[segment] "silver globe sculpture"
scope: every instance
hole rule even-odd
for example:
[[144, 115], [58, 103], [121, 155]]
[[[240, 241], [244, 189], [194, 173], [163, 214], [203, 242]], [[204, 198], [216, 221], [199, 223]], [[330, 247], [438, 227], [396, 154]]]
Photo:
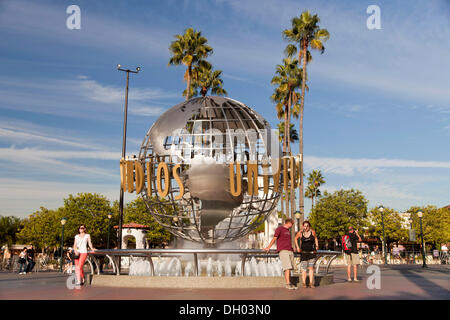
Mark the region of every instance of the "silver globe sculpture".
[[[262, 171], [263, 163], [266, 173], [275, 173], [274, 161], [280, 150], [279, 140], [271, 130], [269, 123], [253, 110], [244, 104], [229, 98], [219, 97], [199, 97], [183, 102], [166, 111], [150, 128], [140, 148], [139, 161], [157, 164], [163, 162], [167, 163], [170, 173], [174, 165], [181, 164], [180, 173], [184, 193], [182, 199], [176, 199], [180, 191], [180, 185], [172, 178], [164, 180], [164, 184], [169, 184], [169, 192], [166, 198], [162, 198], [157, 195], [157, 174], [154, 167], [149, 173], [145, 167], [145, 179], [151, 183], [152, 191], [150, 196], [145, 187], [141, 194], [151, 215], [164, 227], [175, 236], [189, 240], [210, 245], [236, 240], [244, 236], [262, 224], [268, 215], [275, 210], [280, 196], [279, 190], [274, 188], [274, 176], [269, 174], [268, 184], [264, 190], [263, 175], [258, 174], [258, 192], [249, 195], [248, 190], [247, 163], [251, 160], [258, 165], [258, 170]], [[235, 197], [230, 191], [230, 163], [238, 161], [242, 175], [242, 193]], [[280, 175], [276, 184], [281, 185]]]

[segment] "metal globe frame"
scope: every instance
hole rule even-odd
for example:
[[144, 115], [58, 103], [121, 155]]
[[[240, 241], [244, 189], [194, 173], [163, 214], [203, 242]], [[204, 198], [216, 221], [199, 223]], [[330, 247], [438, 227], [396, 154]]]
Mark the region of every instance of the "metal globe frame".
[[[148, 131], [141, 146], [138, 161], [155, 163], [166, 162], [170, 173], [175, 165], [179, 164], [185, 195], [179, 200], [175, 200], [181, 189], [173, 177], [163, 183], [169, 183], [169, 192], [166, 200], [157, 196], [157, 173], [154, 165], [150, 173], [144, 165], [145, 180], [151, 183], [152, 195], [148, 195], [147, 186], [140, 192], [150, 213], [161, 225], [174, 235], [192, 241], [212, 245], [239, 239], [258, 227], [265, 221], [266, 217], [276, 209], [282, 186], [282, 173], [277, 176], [279, 189], [275, 190], [274, 172], [271, 146], [263, 136], [270, 131], [269, 123], [249, 107], [233, 99], [221, 97], [202, 97], [191, 99], [174, 106], [162, 115]], [[242, 193], [239, 199], [233, 198], [230, 203], [218, 201], [209, 201], [193, 196], [189, 187], [191, 183], [189, 173], [196, 166], [191, 161], [199, 157], [218, 160], [223, 159], [223, 155], [232, 161], [239, 159], [255, 161], [258, 167], [258, 180], [262, 177], [259, 172], [273, 173], [268, 175], [268, 193], [263, 193], [264, 185], [258, 182], [258, 194], [248, 195], [247, 161], [240, 162], [242, 177]], [[202, 167], [206, 177], [220, 178], [223, 167], [221, 163], [217, 162]], [[209, 129], [219, 130], [226, 135], [226, 141], [219, 146], [225, 153], [216, 153], [217, 145], [213, 148], [214, 135]], [[207, 186], [218, 182], [203, 178], [201, 192], [215, 192]], [[240, 130], [243, 135], [244, 144], [237, 142], [230, 130]], [[204, 227], [207, 217], [205, 211], [215, 221], [221, 220], [214, 226]], [[184, 150], [191, 150], [181, 158], [179, 153], [173, 153], [174, 148], [179, 150], [181, 145]], [[175, 135], [169, 133], [180, 128], [182, 133]], [[277, 136], [277, 154], [280, 148]], [[234, 203], [239, 203], [234, 208], [229, 207]], [[206, 203], [210, 206], [206, 210]]]

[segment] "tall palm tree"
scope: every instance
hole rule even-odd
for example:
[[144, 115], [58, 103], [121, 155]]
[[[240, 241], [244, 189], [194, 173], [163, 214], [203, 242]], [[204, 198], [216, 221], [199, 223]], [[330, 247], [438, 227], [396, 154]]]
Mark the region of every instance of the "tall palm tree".
[[323, 42], [327, 41], [330, 36], [328, 31], [319, 27], [320, 20], [317, 14], [311, 15], [309, 11], [305, 11], [301, 13], [300, 17], [294, 17], [291, 21], [291, 28], [283, 30], [283, 37], [288, 41], [294, 43], [287, 46], [285, 52], [290, 57], [294, 56], [297, 51], [297, 45], [299, 46], [298, 53], [298, 62], [302, 61], [302, 67], [303, 77], [300, 107], [300, 119], [299, 132], [300, 136], [299, 147], [299, 152], [302, 156], [302, 160], [300, 168], [300, 173], [299, 202], [300, 212], [304, 215], [303, 178], [303, 120], [304, 104], [307, 75], [306, 77], [307, 68], [307, 64], [311, 59], [311, 55], [307, 48], [319, 50], [323, 53], [325, 49]]
[[320, 170], [313, 170], [313, 171], [309, 173], [307, 180], [308, 180], [308, 184], [305, 192], [305, 196], [310, 197], [312, 200], [312, 209], [314, 206], [314, 199], [317, 199], [321, 194], [319, 187], [323, 184], [325, 184], [325, 180]]
[[[302, 73], [298, 66], [297, 59], [285, 58], [282, 64], [277, 65], [276, 70], [276, 75], [271, 79], [271, 84], [278, 86], [271, 98], [276, 104], [277, 114], [280, 118], [284, 115], [284, 124], [282, 128], [283, 152], [284, 155], [291, 154], [291, 143], [290, 134], [291, 124], [290, 122], [291, 116], [298, 116], [298, 107], [296, 108], [298, 100], [298, 94], [295, 90], [299, 88], [301, 84], [301, 77]], [[286, 213], [290, 211], [290, 216], [293, 216], [295, 208], [295, 196], [293, 192], [289, 192], [289, 194], [286, 198]], [[290, 198], [291, 206], [289, 211], [288, 197]]]
[[[295, 128], [294, 124], [290, 124], [290, 128], [289, 139], [290, 142], [295, 142], [299, 140], [298, 133], [296, 129]], [[279, 140], [280, 142], [284, 140], [285, 132], [284, 128], [285, 126], [285, 122], [280, 122], [277, 126], [278, 129], [280, 133]]]
[[[193, 80], [191, 84], [191, 92], [194, 97], [201, 94], [204, 98], [210, 89], [212, 94], [221, 96], [222, 95], [228, 95], [227, 91], [223, 87], [223, 81], [221, 77], [223, 71], [219, 70], [213, 70], [211, 64], [201, 64], [203, 65], [196, 66], [193, 71]], [[182, 93], [185, 97], [186, 90]]]
[[[282, 64], [277, 65], [276, 72], [276, 76], [272, 77], [271, 84], [274, 85], [279, 85], [272, 96], [272, 100], [277, 103], [277, 112], [278, 116], [284, 115], [286, 124], [284, 127], [285, 131], [283, 136], [288, 136], [288, 128], [290, 128], [290, 121], [292, 116], [298, 117], [299, 106], [297, 105], [299, 95], [295, 90], [301, 87], [302, 79], [302, 70], [298, 68], [298, 62], [296, 59], [284, 58]], [[291, 152], [290, 141], [288, 138], [285, 142], [286, 146], [285, 150], [290, 154]], [[282, 110], [282, 106], [284, 106], [284, 111]]]
[[312, 204], [311, 209], [311, 213], [314, 207], [314, 204], [315, 190], [314, 186], [310, 185], [307, 185], [305, 189], [305, 197], [310, 198], [311, 198]]
[[196, 31], [192, 28], [187, 28], [182, 36], [178, 34], [174, 36], [176, 40], [172, 41], [169, 47], [169, 51], [173, 54], [169, 61], [168, 65], [178, 65], [182, 64], [186, 66], [186, 71], [184, 75], [184, 79], [187, 83], [186, 91], [190, 91], [186, 95], [186, 101], [191, 97], [191, 89], [192, 68], [196, 66], [205, 66], [210, 64], [204, 60], [214, 51], [207, 43], [207, 39], [201, 35], [201, 31]]

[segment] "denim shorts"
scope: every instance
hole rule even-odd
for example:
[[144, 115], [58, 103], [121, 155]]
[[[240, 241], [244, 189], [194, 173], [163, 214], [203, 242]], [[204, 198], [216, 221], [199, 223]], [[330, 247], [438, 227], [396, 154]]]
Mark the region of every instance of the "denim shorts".
[[303, 271], [307, 271], [308, 267], [311, 268], [313, 267], [316, 259], [315, 258], [311, 258], [313, 259], [305, 260], [300, 262], [300, 270]]

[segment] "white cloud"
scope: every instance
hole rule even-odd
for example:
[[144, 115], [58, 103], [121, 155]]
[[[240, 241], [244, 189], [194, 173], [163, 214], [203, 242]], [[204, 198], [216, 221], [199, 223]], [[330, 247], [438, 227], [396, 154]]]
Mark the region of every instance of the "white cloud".
[[[0, 108], [37, 112], [76, 117], [94, 117], [99, 119], [98, 113], [105, 115], [115, 112], [123, 112], [124, 94], [124, 88], [120, 87], [102, 84], [95, 80], [87, 79], [61, 80], [7, 79], [0, 77], [0, 83], [2, 86], [0, 93], [3, 98], [0, 102]], [[155, 102], [162, 104], [168, 99], [179, 97], [179, 93], [168, 92], [159, 88], [143, 88], [135, 87], [129, 89], [129, 102], [134, 104], [128, 109], [132, 113], [151, 115], [155, 115], [162, 111], [162, 108], [150, 110], [145, 104]], [[141, 109], [141, 113], [133, 111], [134, 108]]]
[[[63, 199], [68, 197], [69, 193], [75, 195], [83, 192], [98, 193], [104, 195], [111, 201], [119, 199], [119, 184], [101, 184], [85, 183], [63, 182], [40, 181], [21, 179], [0, 178], [0, 201], [2, 204], [0, 211], [0, 215], [15, 215], [23, 218], [37, 210], [42, 206], [51, 209], [55, 209], [63, 205]], [[137, 196], [134, 194], [125, 193], [125, 202], [131, 201]]]
[[[63, 160], [82, 159], [113, 160], [114, 153], [100, 153], [96, 151], [82, 152], [72, 152], [45, 150], [34, 148], [24, 148], [18, 149], [13, 146], [8, 148], [0, 148], [0, 160], [13, 165], [13, 166], [4, 165], [4, 168], [14, 169], [17, 165], [24, 176], [37, 169], [40, 174], [55, 174], [59, 176], [78, 176], [92, 178], [90, 177], [100, 176], [111, 179], [118, 178], [118, 172], [114, 172], [110, 170], [106, 170], [100, 167], [96, 167], [72, 163], [68, 161], [60, 161]], [[120, 158], [120, 154], [117, 154], [116, 160]]]
[[167, 110], [166, 108], [158, 107], [149, 107], [143, 106], [141, 107], [134, 107], [130, 112], [138, 115], [147, 116], [157, 116], [161, 114]]
[[357, 173], [365, 173], [374, 174], [379, 173], [382, 168], [435, 168], [450, 169], [450, 162], [426, 161], [391, 159], [371, 159], [363, 158], [359, 159], [343, 158], [334, 158], [310, 156], [305, 156], [305, 167], [311, 169], [320, 169], [327, 173], [331, 173], [343, 175], [353, 175]]

